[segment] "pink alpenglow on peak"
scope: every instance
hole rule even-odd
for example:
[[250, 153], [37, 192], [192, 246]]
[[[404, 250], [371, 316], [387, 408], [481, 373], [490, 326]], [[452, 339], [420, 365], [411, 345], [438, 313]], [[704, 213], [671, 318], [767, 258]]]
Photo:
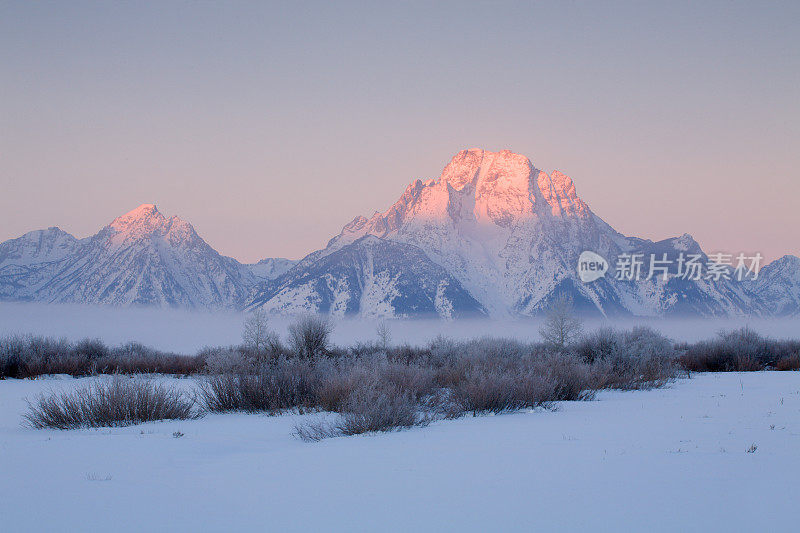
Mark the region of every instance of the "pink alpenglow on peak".
[[[690, 236], [656, 242], [623, 235], [595, 215], [578, 195], [573, 179], [558, 170], [549, 174], [536, 168], [527, 157], [507, 150], [492, 152], [474, 148], [458, 152], [447, 165], [438, 180], [414, 180], [390, 208], [369, 218], [357, 217], [313, 257], [319, 261], [368, 235], [416, 247], [424, 251], [432, 262], [443, 267], [491, 316], [534, 315], [546, 309], [555, 294], [570, 294], [578, 306], [609, 316], [628, 313], [645, 316], [680, 314], [735, 315], [751, 302], [749, 309], [758, 313], [760, 304], [741, 288], [702, 280], [694, 285], [671, 284], [653, 279], [632, 285], [605, 275], [589, 284], [580, 279], [576, 267], [582, 254], [588, 250], [611, 264], [622, 254], [691, 250], [702, 251]], [[795, 309], [793, 302], [787, 302], [783, 309]]]
[[540, 172], [538, 178], [538, 187], [548, 205], [551, 205], [553, 216], [568, 215], [566, 216], [575, 215], [583, 217], [587, 215], [588, 211], [588, 207], [577, 195], [574, 183], [570, 177], [556, 170], [549, 176], [543, 172]]
[[368, 234], [416, 246], [425, 251], [432, 260], [448, 269], [491, 312], [504, 309], [530, 308], [553, 287], [541, 287], [542, 294], [520, 301], [519, 287], [537, 279], [554, 286], [561, 277], [546, 267], [562, 255], [554, 244], [580, 235], [596, 250], [608, 250], [614, 237], [599, 228], [589, 208], [577, 195], [574, 183], [567, 175], [557, 171], [550, 175], [536, 168], [527, 157], [508, 150], [493, 152], [475, 148], [458, 152], [447, 165], [438, 180], [416, 180], [409, 185], [395, 204], [385, 211], [368, 218], [358, 217], [343, 228], [340, 234], [332, 239], [324, 253], [330, 253]]
[[116, 218], [115, 221], [123, 222], [124, 221], [148, 218], [154, 216], [162, 216], [155, 204], [142, 204], [134, 209]]
[[559, 218], [588, 219], [591, 213], [587, 205], [578, 197], [572, 179], [557, 170], [551, 175], [537, 169], [527, 157], [507, 150], [493, 152], [473, 148], [457, 153], [444, 169], [438, 180], [416, 180], [409, 185], [396, 203], [383, 213], [375, 213], [371, 218], [357, 217], [343, 228], [342, 234], [334, 240], [346, 244], [368, 233], [382, 237], [390, 236], [402, 226], [415, 221], [424, 224], [448, 221], [455, 224], [471, 224], [509, 228], [521, 220]]
[[167, 220], [158, 210], [154, 204], [143, 204], [129, 212], [114, 219], [109, 226], [118, 232], [126, 232], [133, 228], [140, 228], [144, 226], [154, 228], [163, 224]]
[[135, 209], [114, 219], [108, 226], [110, 233], [107, 240], [111, 244], [116, 245], [139, 240], [143, 238], [157, 236], [168, 240], [173, 243], [178, 243], [193, 239], [197, 237], [192, 225], [177, 216], [166, 217], [159, 211], [154, 204], [143, 204]]

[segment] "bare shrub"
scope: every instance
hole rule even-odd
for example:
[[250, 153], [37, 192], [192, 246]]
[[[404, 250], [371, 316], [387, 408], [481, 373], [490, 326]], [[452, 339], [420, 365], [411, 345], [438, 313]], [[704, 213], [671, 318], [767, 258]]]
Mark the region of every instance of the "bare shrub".
[[342, 406], [341, 413], [337, 421], [332, 423], [311, 423], [295, 426], [295, 435], [306, 441], [314, 441], [337, 436], [362, 434], [372, 432], [386, 432], [428, 425], [433, 417], [420, 411], [419, 405], [410, 392], [405, 392], [392, 385], [385, 384], [381, 385], [374, 383], [354, 389]]
[[224, 412], [238, 410], [245, 410], [245, 403], [243, 397], [242, 389], [247, 384], [240, 381], [240, 374], [218, 374], [209, 376], [199, 384], [199, 398], [204, 408], [209, 411], [214, 412]]
[[498, 370], [478, 369], [473, 368], [467, 374], [464, 380], [456, 385], [452, 391], [464, 410], [475, 413], [482, 412], [489, 412], [498, 413], [517, 408], [514, 391], [515, 387], [515, 381], [513, 376]]
[[429, 420], [444, 419], [450, 420], [462, 417], [466, 412], [463, 402], [458, 398], [452, 389], [446, 388], [441, 388], [434, 391], [432, 394], [422, 398], [421, 404], [424, 411], [429, 414]]
[[355, 363], [350, 365], [338, 365], [329, 367], [323, 374], [316, 392], [315, 406], [326, 411], [340, 412], [348, 399], [356, 389], [365, 387], [377, 380], [374, 370], [366, 365]]
[[481, 359], [485, 360], [500, 359], [510, 359], [517, 360], [525, 358], [537, 352], [544, 351], [538, 346], [525, 343], [512, 339], [493, 337], [483, 337], [461, 343], [458, 347], [458, 351], [461, 356], [473, 359]]
[[622, 350], [624, 349], [621, 345], [622, 341], [621, 336], [617, 331], [610, 327], [602, 327], [581, 337], [576, 344], [575, 349], [575, 353], [589, 363], [612, 358]]
[[457, 382], [453, 388], [454, 397], [462, 406], [464, 410], [475, 413], [488, 412], [497, 413], [525, 408], [549, 407], [555, 401], [589, 400], [593, 397], [591, 369], [588, 365], [567, 354], [549, 354], [540, 357], [536, 356], [508, 360], [492, 359], [485, 360], [471, 366], [462, 381]]
[[199, 417], [195, 409], [195, 400], [182, 391], [148, 381], [132, 379], [115, 376], [111, 381], [95, 381], [86, 386], [70, 392], [64, 392], [41, 395], [32, 402], [28, 402], [29, 410], [24, 416], [25, 421], [34, 428], [74, 429], [84, 427], [114, 427], [131, 425], [155, 420], [176, 419], [184, 420]]
[[130, 343], [114, 348], [110, 348], [98, 340], [83, 340], [73, 345], [63, 339], [56, 340], [47, 337], [29, 336], [0, 337], [0, 377], [10, 377], [23, 378], [49, 374], [66, 374], [76, 377], [96, 374], [135, 373], [188, 374], [198, 372], [202, 366], [201, 361], [195, 357], [157, 351], [137, 343]]
[[665, 358], [651, 358], [615, 357], [596, 362], [593, 366], [593, 374], [595, 379], [594, 388], [601, 389], [636, 390], [648, 389], [660, 387], [674, 379], [676, 368], [672, 360]]
[[575, 345], [574, 350], [577, 355], [591, 364], [594, 383], [593, 388], [612, 388], [625, 390], [644, 389], [661, 386], [674, 378], [676, 371], [675, 359], [676, 355], [672, 342], [662, 334], [650, 328], [638, 326], [628, 331], [617, 331], [610, 328], [603, 328], [583, 336]]
[[[29, 335], [14, 335], [0, 338], [0, 378], [5, 377], [23, 378], [52, 372], [57, 363], [65, 359], [72, 359], [72, 349], [69, 343], [64, 339], [57, 340], [44, 337]], [[88, 360], [81, 360], [81, 366], [88, 366]]]
[[358, 389], [351, 394], [344, 406], [341, 420], [336, 427], [344, 435], [353, 435], [371, 432], [382, 432], [427, 425], [431, 421], [425, 416], [420, 414], [418, 405], [410, 392], [404, 392], [393, 386], [388, 385], [381, 387], [370, 387]]
[[9, 336], [0, 338], [0, 378], [11, 377], [15, 378], [19, 376], [20, 372], [21, 354], [23, 352], [22, 339], [18, 336]]
[[406, 365], [395, 363], [387, 363], [379, 367], [379, 381], [389, 386], [393, 387], [402, 392], [410, 394], [415, 400], [419, 400], [426, 396], [432, 394], [437, 387], [435, 371], [429, 367], [419, 364], [410, 364]]
[[137, 374], [152, 373], [182, 375], [189, 375], [200, 371], [203, 365], [201, 360], [195, 356], [189, 356], [158, 351], [136, 342], [131, 342], [109, 350], [109, 355], [94, 361], [94, 369], [96, 373], [111, 374]]
[[594, 379], [593, 370], [591, 366], [568, 354], [552, 354], [533, 361], [530, 380], [538, 385], [540, 391], [546, 391], [547, 395], [541, 392], [523, 406], [534, 407], [546, 402], [565, 401], [584, 401], [593, 399], [595, 394], [593, 389]]
[[[429, 342], [428, 349], [429, 360], [437, 364], [441, 364], [445, 362], [450, 361], [462, 354], [459, 349], [461, 343], [440, 334]], [[417, 356], [426, 354], [423, 352], [415, 351]]]
[[800, 370], [800, 354], [794, 354], [781, 357], [776, 363], [775, 369], [779, 371], [783, 371]]
[[233, 374], [224, 374], [208, 376], [200, 385], [200, 399], [207, 410], [216, 412], [237, 410], [249, 412], [270, 412], [302, 406], [311, 407], [316, 406], [316, 392], [319, 388], [320, 376], [311, 361], [281, 359], [260, 366], [252, 371]]
[[308, 423], [295, 425], [293, 435], [306, 442], [316, 442], [326, 438], [330, 438], [342, 436], [341, 432], [332, 424], [323, 422], [310, 422]]
[[93, 361], [101, 358], [106, 357], [110, 354], [110, 350], [102, 340], [86, 338], [79, 341], [72, 347], [73, 354], [80, 356], [84, 356]]
[[282, 359], [273, 364], [262, 367], [261, 376], [266, 368], [268, 372], [267, 383], [272, 391], [274, 402], [273, 409], [287, 409], [300, 406], [305, 407], [314, 407], [316, 403], [316, 395], [321, 379], [321, 373], [312, 360]]
[[206, 372], [213, 374], [241, 373], [250, 371], [254, 366], [254, 361], [247, 357], [246, 352], [233, 347], [224, 348], [220, 347], [206, 347], [197, 355], [203, 362], [203, 367]]
[[415, 361], [430, 361], [434, 356], [429, 347], [422, 348], [409, 345], [410, 344], [404, 344], [392, 348], [386, 351], [387, 356], [389, 360], [402, 363], [409, 363]]
[[677, 348], [683, 353], [677, 358], [681, 366], [688, 371], [754, 371], [777, 367], [782, 358], [787, 360], [779, 364], [784, 367], [796, 356], [800, 356], [800, 341], [780, 341], [767, 338], [746, 327], [737, 330], [720, 332], [716, 339], [681, 345]]
[[290, 348], [298, 357], [305, 358], [311, 358], [315, 356], [327, 354], [330, 342], [330, 336], [332, 332], [332, 325], [328, 320], [320, 316], [314, 315], [306, 315], [295, 320], [288, 328]]

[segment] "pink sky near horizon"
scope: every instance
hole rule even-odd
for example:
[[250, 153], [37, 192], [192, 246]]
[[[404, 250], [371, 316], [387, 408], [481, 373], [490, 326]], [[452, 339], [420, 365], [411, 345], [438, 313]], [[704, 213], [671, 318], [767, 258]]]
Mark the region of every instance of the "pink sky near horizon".
[[574, 179], [578, 194], [597, 215], [623, 234], [656, 240], [690, 232], [706, 251], [760, 252], [770, 259], [786, 254], [799, 255], [800, 141], [800, 7], [793, 3], [710, 2], [702, 4], [616, 3], [612, 5], [456, 3], [351, 6], [169, 3], [109, 4], [90, 1], [49, 5], [6, 1], [0, 7], [0, 234], [0, 241], [52, 225], [84, 238], [141, 203], [155, 203], [164, 214], [186, 218], [216, 250], [248, 263], [267, 256], [300, 257], [321, 247], [353, 217], [387, 209], [415, 178], [435, 178], [458, 150], [473, 147], [522, 153], [543, 171], [560, 170]]

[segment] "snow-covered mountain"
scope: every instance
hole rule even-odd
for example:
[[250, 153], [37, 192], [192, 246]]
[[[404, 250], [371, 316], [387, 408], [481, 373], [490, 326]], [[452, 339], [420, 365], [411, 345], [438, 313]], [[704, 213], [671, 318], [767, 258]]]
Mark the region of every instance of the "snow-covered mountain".
[[377, 316], [410, 317], [437, 316], [445, 318], [456, 318], [468, 316], [485, 316], [485, 310], [444, 268], [432, 262], [422, 250], [410, 245], [368, 235], [325, 254], [311, 254], [285, 274], [262, 286], [251, 303], [251, 307], [261, 307], [272, 312], [295, 314], [305, 312], [313, 312], [342, 316]]
[[167, 218], [151, 204], [145, 204], [115, 219], [94, 236], [79, 240], [57, 228], [33, 232], [0, 244], [0, 298], [8, 300], [26, 300], [42, 302], [172, 306], [203, 308], [239, 308], [255, 284], [266, 276], [258, 276], [248, 267], [231, 258], [222, 256], [198, 236], [191, 224], [175, 216]]
[[570, 294], [581, 311], [588, 314], [654, 316], [800, 315], [800, 258], [787, 256], [762, 269], [761, 278], [744, 282], [721, 279], [682, 279], [673, 263], [665, 277], [658, 275], [636, 281], [618, 279], [611, 272], [591, 282], [582, 282], [576, 268], [582, 251], [592, 251], [613, 265], [628, 253], [675, 259], [681, 254], [696, 255], [704, 265], [710, 259], [689, 234], [656, 242], [623, 235], [599, 218], [578, 195], [572, 179], [557, 170], [548, 174], [536, 168], [527, 157], [506, 150], [497, 152], [474, 149], [459, 151], [437, 179], [415, 180], [388, 210], [352, 220], [326, 246], [298, 262], [272, 257], [247, 266], [219, 254], [198, 236], [190, 224], [177, 217], [166, 218], [150, 203], [117, 218], [94, 236], [79, 240], [58, 228], [36, 231], [0, 244], [0, 300], [230, 308], [264, 308], [274, 312], [291, 313], [314, 311], [336, 315], [453, 317], [483, 315], [498, 317], [539, 314], [560, 294]]
[[758, 297], [767, 309], [767, 313], [773, 316], [800, 316], [800, 257], [786, 255], [774, 261], [762, 269], [757, 280], [753, 281], [750, 287], [751, 292]]
[[[528, 158], [508, 151], [494, 152], [472, 149], [459, 152], [445, 168], [439, 179], [417, 180], [410, 184], [397, 202], [384, 212], [376, 212], [371, 218], [356, 217], [324, 248], [303, 261], [319, 261], [368, 235], [416, 247], [447, 272], [493, 316], [538, 314], [558, 294], [567, 293], [573, 296], [579, 308], [586, 312], [607, 315], [659, 315], [672, 314], [731, 315], [761, 312], [762, 308], [747, 291], [730, 283], [707, 280], [690, 281], [675, 278], [626, 281], [607, 276], [592, 283], [581, 283], [575, 266], [582, 251], [594, 251], [613, 263], [622, 253], [668, 253], [672, 258], [681, 253], [702, 253], [698, 244], [688, 235], [656, 242], [624, 236], [600, 219], [577, 194], [573, 180], [559, 171], [548, 174], [534, 167]], [[269, 308], [272, 304], [263, 290], [259, 302]]]
[[78, 239], [56, 227], [51, 227], [44, 230], [31, 231], [18, 238], [0, 243], [0, 300], [34, 300], [36, 292], [50, 281], [58, 267], [65, 259], [75, 253], [81, 244]]
[[262, 280], [271, 280], [283, 274], [293, 267], [297, 262], [297, 261], [284, 258], [265, 258], [253, 264], [249, 264], [245, 265], [253, 275]]

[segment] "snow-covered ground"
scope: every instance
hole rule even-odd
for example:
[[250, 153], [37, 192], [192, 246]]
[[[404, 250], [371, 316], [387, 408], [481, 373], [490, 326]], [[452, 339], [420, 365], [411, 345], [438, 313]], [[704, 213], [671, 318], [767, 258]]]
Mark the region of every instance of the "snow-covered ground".
[[[112, 345], [135, 341], [160, 349], [192, 354], [205, 346], [222, 346], [240, 343], [245, 314], [237, 312], [217, 312], [146, 308], [128, 308], [72, 305], [50, 305], [35, 303], [0, 302], [0, 335], [31, 333], [77, 340], [88, 337], [99, 338]], [[473, 338], [487, 335], [538, 341], [540, 321], [532, 319], [504, 320], [389, 320], [387, 324], [394, 343], [424, 344], [440, 334], [454, 338]], [[691, 341], [713, 338], [719, 330], [747, 326], [765, 335], [777, 338], [800, 338], [800, 317], [789, 318], [751, 319], [690, 319], [638, 318], [611, 322], [589, 321], [585, 323], [586, 331], [608, 325], [620, 328], [629, 328], [635, 325], [648, 325], [679, 341]], [[333, 342], [340, 345], [350, 345], [358, 341], [377, 341], [376, 321], [361, 319], [334, 320]], [[284, 337], [291, 317], [270, 317], [270, 327]]]
[[[31, 430], [20, 426], [26, 398], [46, 390], [75, 386], [81, 379], [0, 380], [0, 531], [301, 531], [798, 531], [797, 488], [800, 481], [800, 372], [698, 374], [656, 391], [602, 392], [594, 402], [562, 402], [554, 412], [540, 411], [446, 421], [399, 433], [334, 438], [315, 443], [304, 443], [291, 436], [294, 424], [315, 416], [212, 415], [196, 421], [151, 423], [127, 428], [72, 431]], [[173, 380], [181, 387], [192, 387], [193, 380]], [[175, 430], [186, 435], [174, 439]]]

